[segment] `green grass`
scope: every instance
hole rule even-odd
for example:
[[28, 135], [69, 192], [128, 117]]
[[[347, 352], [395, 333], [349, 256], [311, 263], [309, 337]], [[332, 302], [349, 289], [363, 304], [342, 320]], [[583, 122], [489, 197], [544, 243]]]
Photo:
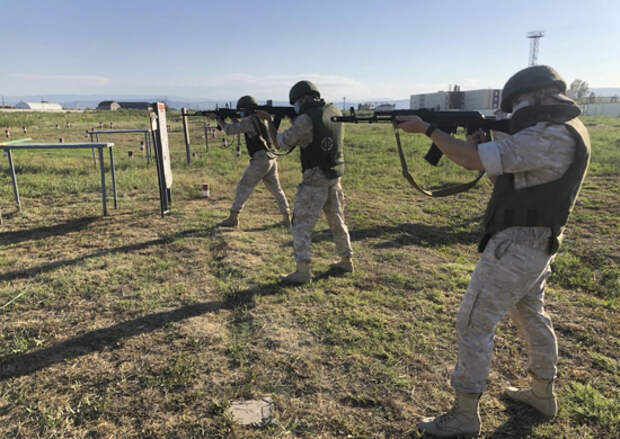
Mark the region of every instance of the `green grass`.
[[[156, 172], [138, 149], [141, 135], [110, 136], [100, 139], [115, 142], [119, 208], [101, 218], [99, 176], [88, 151], [14, 151], [23, 209], [16, 212], [5, 158], [0, 169], [0, 207], [5, 221], [0, 237], [0, 437], [247, 438], [397, 438], [416, 437], [415, 420], [450, 407], [451, 391], [447, 381], [456, 356], [454, 325], [459, 303], [475, 264], [479, 220], [492, 188], [486, 178], [471, 192], [444, 199], [428, 199], [413, 191], [402, 178], [393, 135], [388, 125], [346, 126], [346, 219], [351, 232], [357, 270], [352, 275], [336, 276], [328, 270], [336, 252], [324, 219], [319, 220], [313, 239], [315, 281], [306, 287], [280, 285], [278, 276], [293, 269], [291, 235], [276, 223], [281, 219], [274, 201], [263, 185], [258, 187], [242, 213], [240, 231], [220, 230], [213, 226], [226, 215], [247, 156], [235, 157], [233, 148], [223, 149], [219, 132], [206, 153], [201, 122], [194, 120], [191, 126], [193, 161], [187, 165], [179, 115], [169, 114], [174, 183], [172, 213], [160, 219]], [[618, 436], [618, 390], [619, 315], [620, 119], [584, 118], [593, 139], [592, 165], [549, 280], [546, 302], [559, 339], [560, 355], [558, 390], [561, 410], [557, 418], [547, 423], [531, 410], [501, 397], [506, 384], [525, 384], [526, 347], [509, 321], [498, 325], [493, 366], [481, 409], [485, 437], [602, 438]], [[146, 113], [137, 111], [49, 114], [0, 112], [0, 127], [10, 127], [15, 139], [25, 124], [34, 141], [87, 141], [83, 130], [112, 122], [115, 128], [147, 127]], [[425, 136], [402, 135], [411, 171], [427, 186], [467, 180], [472, 174], [443, 160], [437, 169], [420, 160], [428, 147]], [[274, 399], [278, 424], [261, 429], [244, 429], [231, 422], [225, 411], [232, 401], [270, 395]], [[295, 153], [279, 159], [280, 179], [291, 201], [300, 178], [299, 159]], [[202, 182], [210, 183], [212, 197], [208, 201], [200, 197]]]

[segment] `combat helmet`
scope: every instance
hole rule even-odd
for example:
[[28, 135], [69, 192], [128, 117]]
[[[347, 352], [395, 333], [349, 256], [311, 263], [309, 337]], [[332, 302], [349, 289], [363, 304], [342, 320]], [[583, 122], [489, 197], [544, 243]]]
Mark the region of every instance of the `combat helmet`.
[[513, 102], [514, 98], [521, 94], [553, 86], [557, 87], [562, 94], [566, 91], [566, 84], [556, 70], [549, 66], [543, 65], [534, 65], [519, 71], [509, 78], [502, 91], [501, 110], [507, 113], [512, 112]]
[[237, 101], [236, 108], [237, 110], [246, 109], [252, 109], [258, 106], [257, 102], [253, 97], [248, 95], [244, 95]]
[[310, 95], [311, 94], [320, 99], [320, 94], [316, 86], [311, 81], [303, 80], [296, 83], [291, 89], [289, 93], [289, 101], [292, 106], [297, 100], [306, 95]]

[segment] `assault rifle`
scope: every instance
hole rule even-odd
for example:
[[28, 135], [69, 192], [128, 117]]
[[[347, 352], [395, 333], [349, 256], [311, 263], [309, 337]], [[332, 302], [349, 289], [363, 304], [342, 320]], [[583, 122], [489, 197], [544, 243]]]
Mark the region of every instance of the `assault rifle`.
[[274, 116], [274, 124], [277, 130], [278, 129], [283, 118], [287, 117], [292, 120], [297, 116], [293, 106], [283, 106], [261, 105], [245, 109], [245, 108], [236, 109], [228, 108], [217, 108], [213, 110], [196, 111], [192, 113], [185, 113], [186, 116], [204, 116], [215, 115], [224, 120], [228, 118], [234, 119], [232, 118], [240, 119], [243, 117], [241, 113], [242, 111], [255, 110], [253, 111], [262, 110]]
[[[481, 171], [475, 179], [470, 182], [448, 186], [433, 190], [427, 190], [417, 183], [409, 171], [403, 150], [401, 145], [400, 136], [396, 120], [397, 116], [417, 116], [430, 123], [439, 129], [450, 134], [455, 134], [459, 127], [464, 128], [469, 135], [478, 130], [483, 130], [489, 139], [491, 130], [509, 132], [509, 119], [500, 120], [490, 117], [485, 117], [480, 112], [459, 110], [445, 111], [439, 111], [427, 109], [409, 110], [376, 111], [370, 116], [358, 117], [352, 107], [348, 116], [335, 116], [330, 119], [334, 122], [356, 123], [363, 122], [371, 123], [390, 122], [393, 126], [403, 175], [410, 185], [425, 195], [431, 197], [442, 197], [466, 191], [475, 185], [485, 172]], [[431, 165], [436, 166], [443, 154], [433, 142], [424, 158]]]
[[[458, 128], [463, 127], [468, 135], [473, 133], [478, 130], [483, 130], [489, 139], [491, 130], [509, 132], [509, 119], [503, 119], [500, 120], [493, 117], [487, 117], [476, 111], [451, 110], [441, 111], [428, 109], [408, 110], [375, 111], [372, 116], [360, 117], [356, 115], [352, 106], [348, 116], [335, 116], [331, 118], [333, 122], [357, 123], [361, 122], [374, 123], [386, 122], [395, 123], [397, 116], [417, 116], [441, 130], [450, 134], [455, 134]], [[429, 163], [434, 166], [437, 165], [443, 154], [433, 142], [424, 158]]]

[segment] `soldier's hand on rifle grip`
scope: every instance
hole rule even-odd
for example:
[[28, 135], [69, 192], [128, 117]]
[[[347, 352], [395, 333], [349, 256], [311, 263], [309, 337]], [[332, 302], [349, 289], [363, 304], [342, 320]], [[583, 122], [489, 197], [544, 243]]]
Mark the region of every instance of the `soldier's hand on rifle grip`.
[[476, 144], [483, 143], [489, 141], [487, 133], [484, 130], [480, 129], [466, 136], [467, 142]]
[[399, 128], [406, 132], [413, 133], [424, 133], [430, 124], [426, 122], [418, 116], [413, 115], [411, 116], [396, 116], [397, 126]]

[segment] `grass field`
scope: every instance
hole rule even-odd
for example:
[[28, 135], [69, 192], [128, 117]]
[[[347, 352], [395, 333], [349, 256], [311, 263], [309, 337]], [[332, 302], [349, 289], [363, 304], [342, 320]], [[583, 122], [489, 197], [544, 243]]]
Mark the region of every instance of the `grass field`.
[[[246, 151], [237, 159], [233, 149], [221, 149], [221, 137], [215, 138], [206, 154], [201, 124], [192, 124], [193, 162], [187, 166], [179, 117], [170, 113], [173, 173], [172, 214], [160, 218], [156, 173], [138, 150], [140, 135], [100, 139], [115, 142], [119, 208], [102, 218], [98, 176], [89, 151], [14, 151], [23, 210], [15, 209], [6, 158], [1, 156], [0, 205], [4, 218], [0, 239], [0, 438], [416, 438], [415, 420], [448, 408], [453, 394], [447, 380], [456, 356], [454, 323], [459, 304], [475, 262], [479, 220], [492, 188], [486, 179], [472, 191], [445, 199], [428, 199], [411, 190], [401, 176], [393, 135], [389, 126], [346, 126], [347, 171], [342, 183], [347, 197], [346, 215], [355, 253], [356, 273], [339, 277], [328, 270], [336, 252], [324, 218], [318, 223], [313, 240], [315, 281], [305, 287], [281, 285], [278, 275], [294, 269], [290, 232], [277, 224], [281, 218], [270, 194], [260, 185], [242, 213], [240, 230], [221, 230], [213, 226], [228, 213], [236, 182], [247, 163]], [[560, 348], [558, 390], [561, 408], [558, 417], [548, 423], [531, 409], [509, 402], [501, 395], [506, 384], [525, 384], [526, 347], [509, 320], [499, 324], [488, 391], [481, 399], [483, 435], [488, 438], [615, 438], [620, 436], [618, 353], [620, 349], [620, 118], [584, 118], [593, 140], [592, 164], [547, 289], [547, 309], [554, 321]], [[24, 125], [35, 141], [88, 141], [83, 132], [102, 121], [117, 128], [146, 128], [146, 113], [125, 111], [56, 114], [0, 113], [0, 128], [10, 126], [15, 139]], [[464, 180], [472, 176], [443, 160], [438, 170], [423, 164], [420, 158], [428, 146], [424, 136], [403, 135], [411, 170], [427, 185]], [[259, 430], [236, 426], [224, 413], [232, 401], [257, 398], [270, 395], [275, 402], [277, 423]], [[281, 182], [290, 201], [301, 177], [298, 155], [294, 153], [279, 160]], [[211, 199], [200, 198], [203, 181], [211, 186]], [[129, 161], [127, 149], [137, 156]]]

